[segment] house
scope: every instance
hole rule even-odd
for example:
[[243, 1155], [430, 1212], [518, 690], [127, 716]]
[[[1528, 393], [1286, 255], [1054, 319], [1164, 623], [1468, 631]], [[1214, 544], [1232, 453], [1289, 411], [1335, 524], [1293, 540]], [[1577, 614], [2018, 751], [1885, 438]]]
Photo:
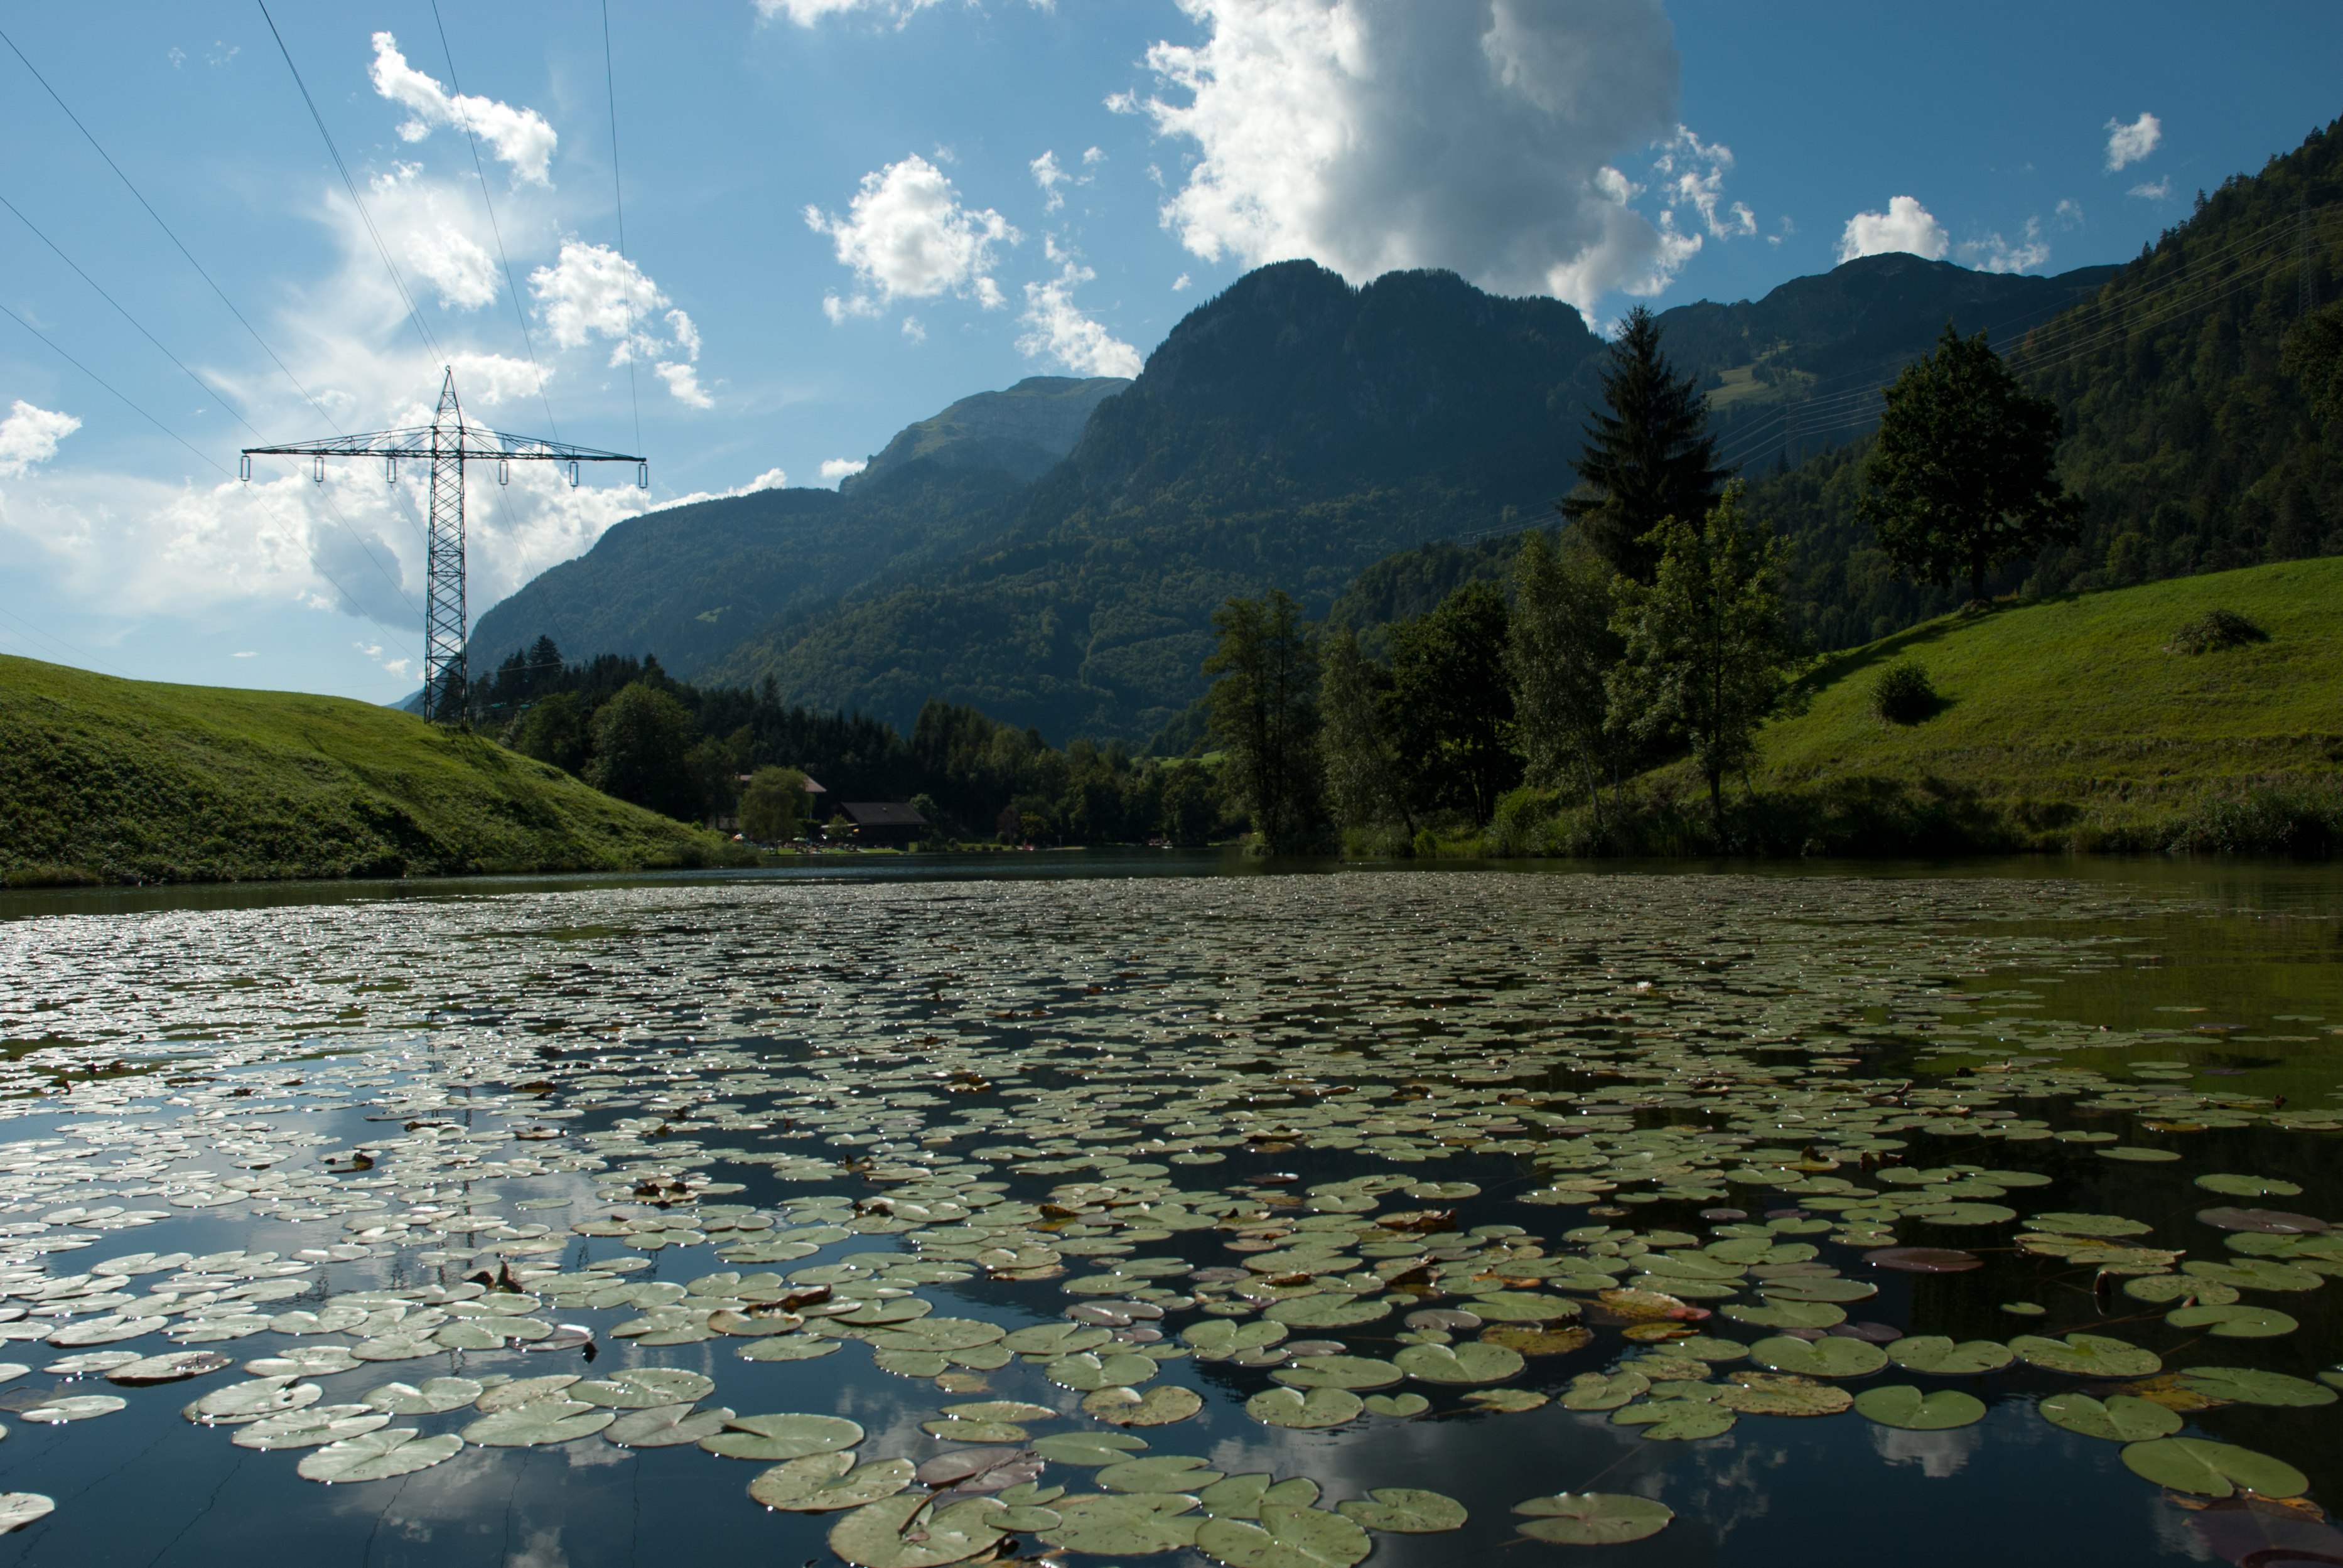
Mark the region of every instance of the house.
[[928, 825], [923, 816], [908, 802], [843, 802], [839, 809], [854, 826], [854, 839], [860, 844], [876, 846], [904, 846], [918, 839]]

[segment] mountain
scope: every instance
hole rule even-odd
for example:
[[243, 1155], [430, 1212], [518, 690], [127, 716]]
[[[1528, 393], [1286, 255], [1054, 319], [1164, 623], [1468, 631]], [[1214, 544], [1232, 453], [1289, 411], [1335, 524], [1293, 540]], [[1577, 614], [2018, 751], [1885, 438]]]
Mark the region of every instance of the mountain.
[[840, 482], [840, 492], [850, 496], [875, 480], [923, 459], [945, 469], [999, 469], [1024, 481], [1038, 477], [1072, 451], [1093, 411], [1102, 400], [1131, 385], [1129, 378], [1032, 377], [1003, 391], [980, 393], [957, 401], [939, 414], [900, 430], [860, 472]]

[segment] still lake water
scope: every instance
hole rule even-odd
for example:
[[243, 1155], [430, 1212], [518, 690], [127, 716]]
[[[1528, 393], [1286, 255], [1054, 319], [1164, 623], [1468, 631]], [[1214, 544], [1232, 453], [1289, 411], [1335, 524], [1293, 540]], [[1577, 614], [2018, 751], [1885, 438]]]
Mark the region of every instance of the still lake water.
[[[953, 1560], [1302, 1568], [1326, 1562], [1705, 1564], [2343, 1563], [2320, 1504], [2343, 1498], [2343, 1316], [2336, 1309], [2343, 1213], [2343, 872], [2276, 866], [2037, 861], [1933, 869], [1264, 868], [1198, 857], [1045, 856], [825, 861], [765, 875], [85, 892], [0, 898], [0, 1491], [55, 1503], [0, 1543], [0, 1564], [813, 1563]], [[1523, 1537], [1556, 1524], [1515, 1505], [1589, 1490], [1674, 1510], [1655, 1534], [1597, 1548]]]

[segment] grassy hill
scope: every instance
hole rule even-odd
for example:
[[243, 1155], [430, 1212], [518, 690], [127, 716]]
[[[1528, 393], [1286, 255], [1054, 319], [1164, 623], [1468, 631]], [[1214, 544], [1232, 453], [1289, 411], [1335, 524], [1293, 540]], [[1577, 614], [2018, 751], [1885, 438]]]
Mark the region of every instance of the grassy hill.
[[[2036, 601], [1972, 618], [1947, 616], [1835, 658], [1815, 676], [1812, 705], [1765, 730], [1754, 795], [1737, 804], [1732, 831], [1746, 849], [1863, 853], [2013, 849], [2332, 849], [2343, 806], [2343, 558], [2289, 562]], [[1705, 799], [1680, 768], [1651, 775], [1629, 833], [1640, 848], [1689, 848], [1704, 829]], [[1891, 724], [1872, 711], [1871, 689], [1882, 668], [1906, 658], [1921, 664], [1944, 705], [1916, 724]], [[2219, 608], [2245, 616], [2268, 639], [2194, 655], [2172, 649], [2184, 627]]]
[[95, 880], [205, 880], [670, 867], [717, 862], [728, 852], [718, 837], [607, 797], [562, 772], [471, 735], [435, 729], [412, 715], [336, 698], [130, 681], [22, 658], [0, 657], [0, 880], [15, 885]]

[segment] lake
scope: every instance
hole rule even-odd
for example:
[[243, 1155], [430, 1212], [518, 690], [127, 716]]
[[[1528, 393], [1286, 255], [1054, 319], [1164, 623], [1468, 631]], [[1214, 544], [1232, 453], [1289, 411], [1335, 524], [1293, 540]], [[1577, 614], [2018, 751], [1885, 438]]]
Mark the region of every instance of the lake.
[[1293, 1568], [1594, 1559], [1621, 1564], [2343, 1563], [2322, 1504], [2343, 1494], [2343, 1320], [2325, 1285], [2343, 1271], [2343, 872], [2278, 865], [2040, 860], [1925, 867], [1268, 866], [1206, 855], [840, 857], [759, 874], [57, 892], [0, 897], [0, 1563], [577, 1565], [715, 1560], [921, 1568], [968, 1560]]

